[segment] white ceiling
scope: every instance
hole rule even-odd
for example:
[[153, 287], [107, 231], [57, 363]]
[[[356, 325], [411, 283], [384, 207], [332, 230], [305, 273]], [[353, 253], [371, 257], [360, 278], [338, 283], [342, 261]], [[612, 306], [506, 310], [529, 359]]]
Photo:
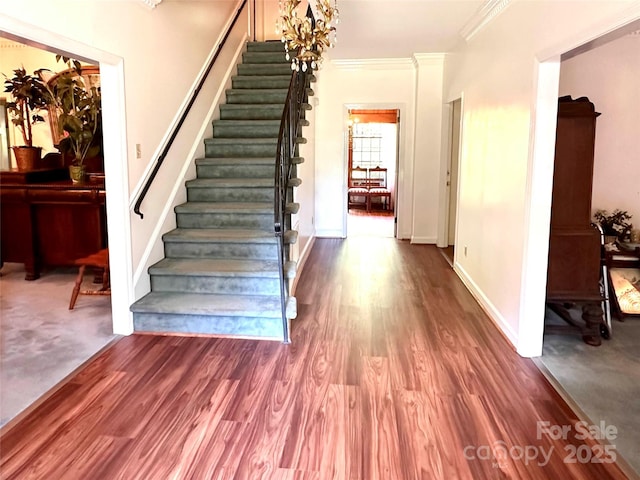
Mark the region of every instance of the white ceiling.
[[460, 32], [475, 16], [487, 2], [483, 0], [391, 0], [338, 0], [338, 8], [340, 12], [340, 22], [337, 30], [338, 42], [330, 54], [332, 58], [342, 59], [349, 58], [408, 58], [414, 53], [443, 53], [451, 50], [461, 38]]
[[[488, 11], [501, 9], [512, 0], [336, 0], [340, 14], [340, 23], [337, 29], [338, 43], [330, 54], [331, 58], [340, 59], [393, 58], [408, 58], [414, 53], [444, 53], [451, 50], [461, 37], [460, 32], [470, 21], [475, 25], [479, 22], [485, 21]], [[182, 0], [139, 0], [151, 8], [162, 8], [163, 3], [184, 1]], [[315, 8], [316, 0], [308, 0]], [[268, 3], [277, 0], [263, 0]], [[332, 4], [335, 0], [328, 0]]]

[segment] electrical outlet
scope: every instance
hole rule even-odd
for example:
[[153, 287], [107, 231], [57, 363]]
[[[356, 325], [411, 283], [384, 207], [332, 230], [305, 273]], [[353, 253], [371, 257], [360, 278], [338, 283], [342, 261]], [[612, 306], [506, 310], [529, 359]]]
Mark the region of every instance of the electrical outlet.
[[141, 149], [141, 144], [136, 144], [136, 157], [137, 159], [141, 159], [142, 158]]

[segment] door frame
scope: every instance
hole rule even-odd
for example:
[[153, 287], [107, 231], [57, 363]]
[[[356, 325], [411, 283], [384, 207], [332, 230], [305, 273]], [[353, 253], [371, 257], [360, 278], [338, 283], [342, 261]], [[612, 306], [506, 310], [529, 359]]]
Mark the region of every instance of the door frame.
[[[443, 130], [443, 146], [441, 158], [439, 200], [439, 215], [436, 246], [443, 248], [448, 246], [449, 217], [450, 199], [449, 187], [446, 182], [449, 181], [448, 174], [451, 168], [451, 156], [453, 149], [453, 103], [460, 100], [460, 118], [458, 142], [458, 156], [457, 189], [456, 196], [457, 200], [456, 207], [456, 223], [458, 219], [458, 213], [460, 186], [462, 178], [461, 172], [463, 133], [464, 95], [462, 92], [446, 103], [443, 109], [443, 125], [447, 125]], [[457, 243], [457, 233], [458, 229], [456, 224], [456, 230], [454, 245]], [[455, 262], [455, 250], [454, 252], [454, 264]]]
[[398, 232], [403, 230], [399, 227], [411, 219], [411, 212], [405, 212], [399, 207], [404, 206], [400, 192], [404, 192], [407, 185], [404, 180], [406, 177], [406, 167], [401, 160], [401, 156], [405, 153], [404, 146], [404, 141], [406, 137], [404, 117], [407, 113], [407, 108], [405, 103], [347, 103], [343, 105], [343, 157], [342, 176], [343, 186], [342, 190], [344, 199], [343, 204], [342, 227], [341, 238], [347, 238], [348, 203], [347, 198], [349, 166], [349, 111], [354, 109], [361, 110], [397, 110], [399, 118], [397, 123], [396, 134], [396, 164], [394, 196], [394, 237], [400, 239], [405, 239], [398, 237]]
[[103, 130], [105, 170], [106, 207], [110, 257], [111, 295], [111, 302], [113, 333], [127, 336], [133, 332], [133, 316], [129, 309], [134, 300], [131, 233], [130, 222], [128, 167], [126, 132], [124, 66], [123, 58], [53, 32], [5, 16], [0, 14], [0, 31], [8, 38], [46, 50], [51, 49], [79, 59], [99, 64], [101, 75]]
[[571, 39], [559, 45], [538, 53], [535, 60], [534, 83], [534, 92], [530, 143], [525, 200], [524, 250], [522, 262], [518, 338], [517, 352], [524, 357], [536, 357], [542, 355], [545, 309], [552, 192], [555, 143], [560, 72], [562, 57], [591, 49], [623, 32], [634, 31], [636, 22], [640, 22], [640, 9], [624, 11], [614, 18], [605, 20], [578, 39]]

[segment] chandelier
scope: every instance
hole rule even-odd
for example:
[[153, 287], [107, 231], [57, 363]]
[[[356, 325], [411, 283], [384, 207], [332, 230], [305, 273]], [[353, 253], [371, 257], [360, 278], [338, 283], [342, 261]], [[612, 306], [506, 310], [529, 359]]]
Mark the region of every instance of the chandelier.
[[339, 14], [335, 1], [333, 6], [329, 5], [329, 0], [317, 0], [316, 5], [317, 14], [321, 17], [315, 20], [307, 16], [299, 17], [296, 9], [302, 0], [279, 0], [279, 17], [276, 26], [276, 33], [281, 36], [281, 40], [285, 45], [286, 59], [291, 61], [291, 68], [295, 71], [320, 68], [322, 61], [322, 53], [327, 48], [332, 48], [337, 42], [335, 25], [339, 24]]

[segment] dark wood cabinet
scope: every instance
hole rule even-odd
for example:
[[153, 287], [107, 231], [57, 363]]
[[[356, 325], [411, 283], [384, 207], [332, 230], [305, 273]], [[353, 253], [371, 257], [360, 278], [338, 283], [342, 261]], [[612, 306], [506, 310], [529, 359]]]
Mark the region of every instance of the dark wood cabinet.
[[600, 283], [602, 250], [599, 231], [591, 225], [591, 207], [596, 119], [600, 114], [596, 112], [593, 104], [585, 97], [574, 100], [570, 97], [561, 97], [559, 101], [554, 167], [547, 287], [547, 302], [554, 305], [570, 302], [583, 303], [583, 336], [588, 343], [599, 344], [599, 328], [602, 317], [600, 306], [601, 296]]
[[72, 184], [65, 172], [56, 169], [48, 171], [32, 172], [0, 172], [0, 222], [1, 232], [0, 257], [3, 262], [24, 263], [27, 281], [39, 278], [42, 267], [73, 266], [75, 259], [89, 255], [107, 246], [107, 238], [104, 182]]

